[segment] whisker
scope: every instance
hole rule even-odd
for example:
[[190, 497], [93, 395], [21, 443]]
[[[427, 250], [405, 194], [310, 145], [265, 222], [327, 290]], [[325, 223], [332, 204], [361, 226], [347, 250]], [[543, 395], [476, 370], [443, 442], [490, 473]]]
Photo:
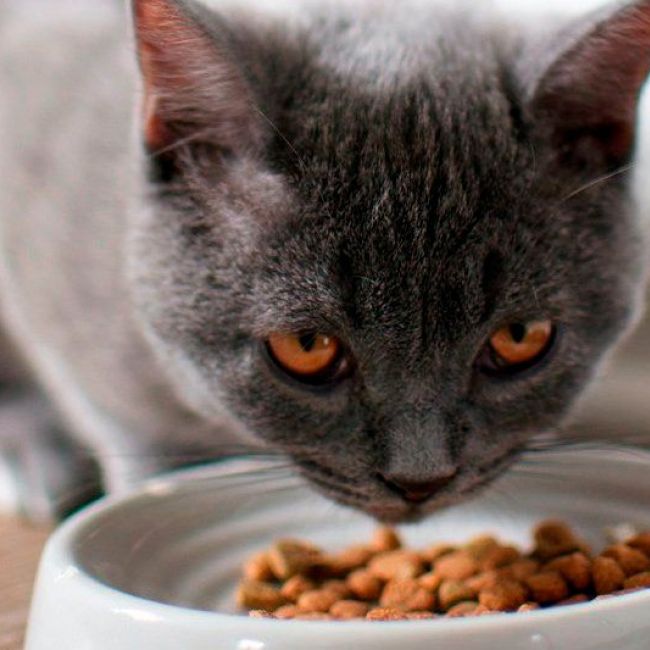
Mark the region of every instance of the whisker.
[[632, 170], [635, 163], [631, 163], [587, 183], [573, 191], [563, 198], [558, 205], [562, 205], [573, 198], [597, 186], [615, 178]]

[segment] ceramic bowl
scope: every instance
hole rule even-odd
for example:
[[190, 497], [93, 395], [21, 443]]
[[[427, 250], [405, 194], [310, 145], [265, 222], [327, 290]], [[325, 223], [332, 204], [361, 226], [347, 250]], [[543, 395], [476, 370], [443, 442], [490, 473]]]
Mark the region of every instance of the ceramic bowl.
[[[280, 536], [302, 536], [334, 549], [369, 538], [375, 524], [359, 513], [333, 505], [307, 488], [299, 478], [254, 462], [231, 462], [203, 469], [186, 471], [149, 483], [140, 492], [124, 497], [107, 499], [72, 518], [52, 536], [42, 558], [28, 630], [26, 650], [294, 650], [340, 648], [359, 650], [484, 650], [647, 650], [650, 646], [650, 590], [581, 605], [516, 614], [460, 619], [386, 623], [282, 621], [249, 618], [235, 613], [233, 595], [241, 563], [250, 554]], [[421, 546], [437, 540], [460, 541], [488, 531], [527, 546], [531, 527], [543, 517], [567, 518], [596, 548], [606, 544], [606, 527], [626, 523], [650, 528], [650, 456], [613, 450], [605, 451], [576, 450], [553, 455], [545, 462], [508, 474], [477, 499], [400, 530], [408, 542]]]

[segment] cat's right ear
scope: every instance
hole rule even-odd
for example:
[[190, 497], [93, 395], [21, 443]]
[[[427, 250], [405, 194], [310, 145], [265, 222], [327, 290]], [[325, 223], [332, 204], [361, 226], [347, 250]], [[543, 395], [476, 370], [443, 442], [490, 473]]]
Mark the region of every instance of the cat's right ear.
[[143, 84], [142, 113], [142, 131], [144, 144], [150, 153], [162, 156], [172, 151], [180, 144], [207, 144], [217, 150], [233, 153], [255, 146], [260, 137], [259, 116], [255, 108], [253, 93], [242, 72], [218, 31], [215, 18], [192, 0], [132, 0], [135, 37]]
[[578, 23], [575, 30], [569, 29], [559, 38], [551, 65], [547, 66], [537, 83], [532, 105], [538, 121], [547, 126], [558, 152], [565, 162], [585, 166], [617, 169], [627, 164], [633, 152], [639, 100], [642, 88], [650, 72], [650, 0], [636, 0], [607, 8]]

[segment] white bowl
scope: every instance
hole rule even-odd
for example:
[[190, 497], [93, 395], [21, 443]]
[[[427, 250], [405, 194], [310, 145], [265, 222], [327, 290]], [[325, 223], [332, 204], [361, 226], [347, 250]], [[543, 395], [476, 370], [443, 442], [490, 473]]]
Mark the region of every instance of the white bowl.
[[[650, 646], [650, 590], [586, 604], [527, 613], [463, 619], [384, 623], [280, 621], [249, 618], [233, 613], [233, 592], [241, 562], [255, 549], [263, 548], [278, 536], [303, 536], [333, 548], [366, 539], [375, 525], [366, 516], [332, 505], [306, 488], [299, 479], [249, 463], [230, 463], [185, 472], [154, 482], [130, 497], [106, 500], [77, 515], [54, 534], [42, 558], [28, 631], [26, 650], [295, 650], [337, 648], [360, 650], [479, 650], [647, 650]], [[625, 522], [650, 527], [650, 456], [611, 450], [605, 453], [581, 450], [553, 456], [553, 473], [537, 470], [511, 474], [478, 499], [401, 530], [409, 542], [422, 545], [437, 540], [459, 541], [488, 530], [526, 546], [531, 526], [542, 517], [561, 517], [570, 521], [598, 548], [606, 543], [604, 527]]]

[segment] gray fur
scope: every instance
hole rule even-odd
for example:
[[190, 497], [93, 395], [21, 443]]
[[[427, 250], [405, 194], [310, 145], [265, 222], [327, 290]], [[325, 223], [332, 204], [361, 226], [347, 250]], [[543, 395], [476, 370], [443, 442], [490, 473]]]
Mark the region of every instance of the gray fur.
[[[242, 99], [206, 85], [199, 100], [178, 98], [202, 129], [187, 134], [189, 141], [146, 161], [140, 142], [135, 98], [141, 92], [124, 15], [110, 1], [99, 14], [84, 3], [61, 2], [54, 17], [45, 3], [32, 2], [29, 21], [21, 10], [0, 13], [0, 295], [4, 325], [67, 424], [72, 437], [100, 461], [105, 488], [115, 491], [190, 459], [218, 457], [232, 444], [261, 445], [288, 454], [313, 482], [335, 498], [388, 520], [413, 517], [455, 500], [499, 473], [533, 435], [557, 427], [638, 310], [642, 272], [639, 217], [625, 173], [565, 200], [561, 200], [607, 170], [560, 161], [548, 135], [553, 126], [535, 113], [536, 78], [520, 68], [528, 55], [527, 39], [491, 16], [468, 20], [457, 10], [385, 4], [369, 13], [362, 2], [307, 6], [298, 20], [282, 21], [236, 10], [208, 11], [191, 2], [176, 0], [176, 5], [219, 45], [214, 64], [245, 80], [248, 115], [231, 115]], [[271, 332], [306, 330], [334, 332], [355, 352], [357, 372], [334, 391], [312, 392], [279, 379], [265, 361], [260, 342]], [[562, 323], [558, 345], [548, 363], [518, 379], [495, 381], [475, 372], [474, 360], [492, 331], [505, 321], [543, 316]], [[450, 487], [417, 509], [394, 495], [377, 477], [379, 473], [425, 482], [458, 468], [460, 473]], [[162, 184], [152, 169], [171, 157], [178, 173]], [[198, 84], [217, 78], [207, 69]]]

